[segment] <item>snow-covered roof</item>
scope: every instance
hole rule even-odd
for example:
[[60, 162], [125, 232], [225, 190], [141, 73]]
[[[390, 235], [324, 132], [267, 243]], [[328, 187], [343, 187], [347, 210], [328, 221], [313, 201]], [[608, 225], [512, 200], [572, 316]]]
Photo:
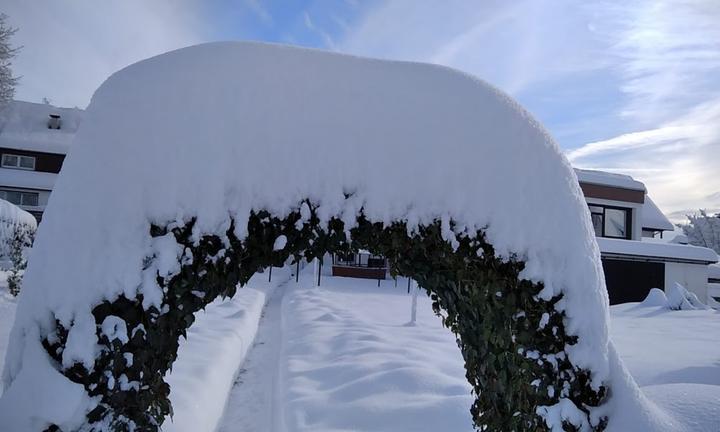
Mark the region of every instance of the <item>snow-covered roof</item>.
[[[67, 154], [83, 116], [84, 111], [78, 108], [61, 108], [46, 104], [34, 103], [22, 101], [13, 101], [0, 112], [0, 147], [28, 150], [61, 154]], [[47, 125], [50, 113], [60, 115], [62, 124], [60, 129], [49, 129]]]
[[[441, 219], [444, 238], [453, 243], [456, 233], [473, 233], [482, 228], [499, 257], [516, 255], [526, 262], [521, 277], [544, 284], [542, 299], [563, 294], [562, 306], [568, 331], [579, 338], [565, 349], [574, 365], [591, 371], [594, 384], [606, 383], [610, 372], [607, 323], [608, 309], [598, 250], [584, 197], [571, 167], [550, 135], [531, 115], [501, 91], [469, 75], [437, 65], [367, 59], [314, 50], [254, 43], [228, 42], [189, 47], [136, 63], [112, 75], [95, 93], [46, 210], [27, 271], [6, 361], [5, 378], [10, 382], [57, 372], [44, 356], [32, 370], [23, 370], [22, 358], [45, 352], [40, 343], [49, 316], [58, 319], [77, 343], [63, 351], [64, 359], [92, 364], [96, 347], [96, 329], [92, 308], [106, 299], [143, 294], [148, 303], [163, 297], [152, 277], [143, 277], [143, 261], [154, 253], [148, 224], [196, 219], [194, 235], [224, 235], [233, 216], [238, 237], [244, 238], [251, 209], [264, 209], [281, 216], [297, 210], [304, 198], [315, 202], [321, 223], [337, 216], [353, 227], [361, 208], [369, 220], [381, 222], [407, 221], [409, 229]], [[75, 384], [66, 379], [64, 388], [39, 388], [43, 401], [65, 400]], [[90, 401], [83, 392], [65, 412], [82, 412]]]
[[715, 263], [719, 260], [718, 256], [712, 249], [701, 247], [663, 242], [650, 239], [645, 239], [642, 241], [618, 239], [604, 238], [601, 237], [596, 239], [603, 255], [609, 254], [630, 256], [634, 257], [651, 258], [686, 261], [696, 261], [702, 263]]
[[648, 195], [646, 195], [644, 203], [641, 209], [641, 224], [643, 229], [658, 230], [674, 230], [674, 226], [662, 212]]
[[708, 277], [710, 279], [720, 279], [720, 264], [713, 264], [709, 266]]
[[628, 175], [601, 171], [575, 168], [575, 172], [580, 182], [601, 185], [610, 186], [628, 189], [646, 191], [645, 185]]

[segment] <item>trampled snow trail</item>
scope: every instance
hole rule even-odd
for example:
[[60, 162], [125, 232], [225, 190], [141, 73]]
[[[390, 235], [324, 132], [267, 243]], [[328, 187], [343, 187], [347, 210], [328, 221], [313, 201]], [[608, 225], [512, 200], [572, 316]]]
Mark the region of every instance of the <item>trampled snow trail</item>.
[[282, 300], [289, 283], [296, 283], [292, 280], [286, 282], [274, 289], [268, 300], [259, 323], [259, 328], [252, 348], [239, 371], [234, 385], [228, 398], [227, 404], [217, 432], [274, 432], [279, 430], [277, 423], [280, 417], [278, 404], [275, 403], [276, 395], [275, 391], [278, 378], [280, 352], [282, 345], [282, 316], [281, 312]]

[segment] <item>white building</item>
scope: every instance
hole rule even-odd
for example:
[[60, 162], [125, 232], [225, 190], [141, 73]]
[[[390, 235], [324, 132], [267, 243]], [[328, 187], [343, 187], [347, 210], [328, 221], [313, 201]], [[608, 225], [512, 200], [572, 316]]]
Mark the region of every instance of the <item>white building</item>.
[[58, 108], [51, 105], [17, 101], [13, 101], [0, 112], [0, 199], [4, 199], [33, 214], [40, 221], [56, 179], [83, 115], [83, 111], [76, 108]]
[[718, 262], [718, 255], [711, 249], [669, 242], [662, 238], [664, 231], [671, 231], [675, 228], [649, 197], [644, 184], [626, 175], [576, 169], [576, 173], [588, 205], [600, 249], [611, 304], [643, 300], [651, 288], [667, 289], [677, 282], [696, 294], [705, 303], [708, 299], [709, 264]]

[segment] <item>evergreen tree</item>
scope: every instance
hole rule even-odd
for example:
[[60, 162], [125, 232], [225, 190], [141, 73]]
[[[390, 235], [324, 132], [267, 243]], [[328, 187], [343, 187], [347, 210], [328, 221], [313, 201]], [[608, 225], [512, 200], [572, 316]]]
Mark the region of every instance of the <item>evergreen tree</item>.
[[17, 54], [20, 48], [13, 48], [10, 43], [10, 38], [16, 33], [17, 29], [9, 26], [7, 23], [7, 15], [0, 13], [0, 109], [7, 105], [14, 98], [15, 90], [15, 86], [20, 78], [13, 76], [11, 68], [12, 60]]

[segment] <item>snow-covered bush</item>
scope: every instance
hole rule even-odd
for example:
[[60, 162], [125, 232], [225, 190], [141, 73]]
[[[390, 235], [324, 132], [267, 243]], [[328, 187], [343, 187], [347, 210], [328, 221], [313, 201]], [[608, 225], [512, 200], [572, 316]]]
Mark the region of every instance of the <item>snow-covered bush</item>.
[[689, 291], [679, 283], [675, 282], [674, 285], [669, 288], [666, 295], [667, 299], [666, 308], [673, 310], [685, 310], [708, 309], [708, 306], [701, 302], [695, 294]]
[[652, 288], [649, 292], [645, 299], [640, 303], [640, 306], [647, 307], [666, 307], [668, 303], [668, 300], [663, 290], [658, 288]]
[[32, 246], [34, 238], [35, 230], [23, 225], [16, 225], [11, 239], [9, 239], [10, 244], [9, 247], [10, 252], [9, 255], [11, 266], [8, 273], [8, 286], [10, 293], [17, 296], [22, 288], [22, 279], [27, 266], [27, 259], [28, 251]]
[[414, 278], [431, 296], [444, 324], [456, 335], [475, 398], [472, 411], [476, 427], [486, 430], [600, 430], [613, 422], [606, 395], [624, 395], [635, 401], [637, 391], [613, 358], [607, 328], [608, 307], [598, 247], [575, 174], [545, 130], [507, 96], [472, 77], [438, 66], [364, 59], [308, 50], [258, 44], [220, 43], [188, 48], [146, 60], [116, 73], [95, 93], [46, 213], [29, 264], [3, 374], [7, 389], [0, 401], [0, 416], [12, 430], [157, 430], [171, 408], [164, 376], [176, 358], [178, 340], [193, 322], [193, 314], [218, 296], [231, 295], [256, 272], [292, 257], [310, 259], [328, 252], [364, 249], [388, 257], [392, 273]]
[[712, 216], [707, 214], [706, 211], [701, 209], [697, 215], [687, 215], [688, 223], [679, 225], [687, 237], [688, 242], [693, 245], [705, 247], [709, 248], [720, 254], [720, 214]]
[[20, 292], [22, 282], [22, 278], [27, 264], [27, 254], [29, 249], [32, 245], [37, 225], [35, 218], [30, 214], [22, 210], [16, 206], [4, 200], [0, 200], [0, 260], [9, 262], [8, 283], [8, 287], [11, 294], [16, 295]]

